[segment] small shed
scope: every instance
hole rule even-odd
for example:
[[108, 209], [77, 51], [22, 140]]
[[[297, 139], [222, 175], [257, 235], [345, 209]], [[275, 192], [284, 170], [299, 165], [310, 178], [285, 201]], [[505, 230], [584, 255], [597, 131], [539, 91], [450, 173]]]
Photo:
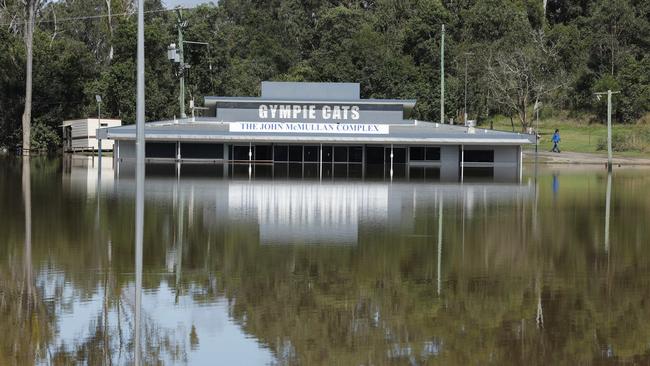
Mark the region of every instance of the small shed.
[[[68, 120], [63, 122], [63, 147], [65, 152], [90, 151], [95, 151], [99, 148], [95, 130], [99, 128], [121, 126], [121, 120], [115, 119], [111, 119], [85, 118], [87, 119]], [[102, 150], [113, 150], [113, 140], [102, 140]]]

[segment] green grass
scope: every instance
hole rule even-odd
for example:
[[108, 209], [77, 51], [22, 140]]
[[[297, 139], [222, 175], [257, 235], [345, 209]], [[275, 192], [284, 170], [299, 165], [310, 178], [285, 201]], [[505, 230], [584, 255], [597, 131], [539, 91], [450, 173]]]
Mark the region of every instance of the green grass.
[[[598, 151], [597, 148], [599, 140], [607, 138], [607, 127], [603, 124], [581, 122], [573, 119], [565, 118], [550, 118], [539, 121], [539, 129], [541, 137], [539, 144], [541, 150], [550, 150], [552, 147], [551, 138], [556, 128], [560, 130], [561, 140], [560, 147], [562, 151], [599, 154], [606, 155], [606, 151]], [[503, 117], [496, 117], [493, 121], [494, 130], [512, 131], [512, 127], [509, 118]], [[617, 155], [622, 156], [650, 156], [650, 144], [640, 149], [614, 153]], [[612, 128], [612, 134], [623, 133], [633, 133], [641, 127], [633, 125], [625, 125], [615, 124]], [[515, 132], [521, 132], [521, 125], [515, 119]], [[489, 123], [486, 123], [479, 127], [485, 127], [489, 128]], [[526, 149], [534, 149], [534, 145], [528, 145]]]

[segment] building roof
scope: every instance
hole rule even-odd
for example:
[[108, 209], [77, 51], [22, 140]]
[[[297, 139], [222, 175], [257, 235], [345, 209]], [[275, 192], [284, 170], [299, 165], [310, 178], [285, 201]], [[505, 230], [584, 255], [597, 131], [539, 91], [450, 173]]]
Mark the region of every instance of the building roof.
[[[304, 144], [315, 143], [340, 144], [413, 144], [432, 145], [457, 144], [478, 145], [520, 145], [534, 142], [534, 135], [491, 130], [418, 121], [414, 120], [409, 124], [390, 125], [388, 134], [381, 135], [356, 133], [350, 134], [309, 133], [307, 134], [280, 132], [231, 132], [229, 128], [230, 123], [219, 122], [212, 118], [197, 118], [183, 120], [154, 122], [145, 124], [145, 136], [147, 140], [158, 141], [177, 141], [247, 143], [300, 143]], [[97, 131], [97, 138], [119, 140], [135, 140], [135, 124], [116, 127], [102, 128]]]

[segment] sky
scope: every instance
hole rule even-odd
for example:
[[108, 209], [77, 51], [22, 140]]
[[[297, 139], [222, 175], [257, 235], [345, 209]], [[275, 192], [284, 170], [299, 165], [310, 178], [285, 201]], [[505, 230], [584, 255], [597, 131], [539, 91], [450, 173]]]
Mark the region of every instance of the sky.
[[180, 5], [184, 7], [192, 7], [203, 3], [207, 3], [211, 1], [214, 3], [218, 2], [215, 0], [163, 0], [163, 2], [167, 7], [171, 8]]

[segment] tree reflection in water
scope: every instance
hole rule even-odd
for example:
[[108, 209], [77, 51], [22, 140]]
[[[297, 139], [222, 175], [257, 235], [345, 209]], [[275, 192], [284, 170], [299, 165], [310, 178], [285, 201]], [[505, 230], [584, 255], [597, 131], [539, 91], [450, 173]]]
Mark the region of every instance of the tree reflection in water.
[[[553, 176], [542, 170], [537, 178], [521, 185], [416, 183], [272, 181], [147, 177], [143, 286], [145, 363], [200, 363], [206, 360], [253, 364], [266, 360], [284, 364], [369, 364], [438, 362], [444, 364], [546, 364], [615, 361], [647, 362], [650, 335], [649, 280], [650, 259], [645, 246], [650, 229], [644, 221], [650, 213], [650, 175], [642, 171], [618, 171], [612, 178], [610, 249], [604, 249], [607, 175], [600, 172], [559, 172], [559, 192], [554, 194]], [[56, 161], [37, 161], [32, 169], [33, 238], [31, 260], [23, 261], [27, 246], [17, 227], [23, 227], [23, 218], [4, 214], [0, 226], [1, 309], [0, 330], [16, 329], [16, 337], [1, 340], [0, 364], [29, 364], [29, 360], [50, 360], [54, 363], [122, 364], [132, 362], [133, 334], [132, 195], [120, 179], [102, 194], [98, 230], [94, 226], [96, 206], [88, 184], [78, 186], [59, 171]], [[20, 165], [2, 162], [0, 201], [3, 207], [20, 207]], [[239, 337], [230, 322], [258, 345], [244, 352], [224, 340]], [[309, 239], [323, 235], [323, 223], [346, 232], [323, 246]], [[32, 307], [23, 305], [27, 263], [32, 266], [34, 295]], [[90, 320], [83, 319], [83, 306], [96, 303]], [[223, 323], [215, 322], [223, 308], [226, 313]], [[172, 203], [175, 189], [179, 197], [176, 205]], [[281, 242], [283, 232], [289, 240]]]

